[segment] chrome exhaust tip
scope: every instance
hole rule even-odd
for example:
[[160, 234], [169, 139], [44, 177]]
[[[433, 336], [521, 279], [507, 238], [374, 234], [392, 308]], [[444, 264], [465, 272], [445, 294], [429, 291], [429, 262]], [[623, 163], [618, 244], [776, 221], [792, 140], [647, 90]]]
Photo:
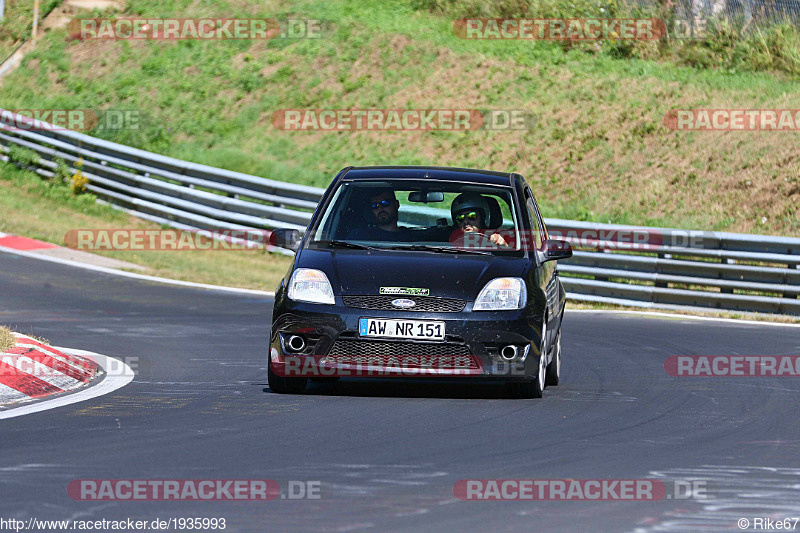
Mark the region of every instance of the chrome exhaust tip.
[[288, 338], [287, 343], [289, 349], [294, 352], [300, 352], [306, 347], [306, 343], [303, 337], [298, 335], [293, 335]]
[[512, 361], [517, 357], [518, 353], [518, 348], [514, 345], [507, 345], [502, 348], [500, 352], [500, 356], [503, 360], [508, 361]]

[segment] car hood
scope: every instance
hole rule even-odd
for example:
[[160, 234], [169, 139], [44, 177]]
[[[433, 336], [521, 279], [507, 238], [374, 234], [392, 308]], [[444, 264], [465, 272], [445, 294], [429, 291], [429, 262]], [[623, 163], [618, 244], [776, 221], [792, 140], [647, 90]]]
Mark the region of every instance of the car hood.
[[381, 287], [401, 287], [430, 289], [430, 296], [473, 300], [487, 282], [497, 277], [523, 277], [529, 259], [516, 257], [400, 251], [320, 250], [305, 248], [295, 267], [319, 269], [326, 273], [337, 295], [378, 295]]

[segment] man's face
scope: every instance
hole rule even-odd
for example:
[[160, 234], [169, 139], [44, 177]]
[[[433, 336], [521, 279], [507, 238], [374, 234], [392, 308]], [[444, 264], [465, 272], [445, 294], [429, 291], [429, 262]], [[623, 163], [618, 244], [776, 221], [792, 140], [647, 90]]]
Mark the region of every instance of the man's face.
[[480, 210], [474, 209], [467, 209], [457, 214], [455, 218], [455, 222], [462, 231], [467, 232], [474, 232], [482, 229], [481, 218], [481, 214]]
[[370, 207], [375, 218], [379, 226], [385, 226], [394, 224], [398, 219], [398, 203], [391, 192], [387, 192], [370, 197]]

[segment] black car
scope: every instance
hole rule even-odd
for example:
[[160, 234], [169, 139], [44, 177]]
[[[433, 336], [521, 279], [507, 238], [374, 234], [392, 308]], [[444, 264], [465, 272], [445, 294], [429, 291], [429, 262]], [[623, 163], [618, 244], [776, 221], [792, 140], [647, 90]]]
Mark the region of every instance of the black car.
[[550, 240], [534, 196], [522, 176], [517, 174], [453, 168], [421, 167], [349, 167], [341, 170], [324, 194], [303, 237], [295, 230], [274, 230], [271, 243], [296, 251], [295, 259], [276, 291], [271, 334], [268, 379], [271, 390], [278, 393], [301, 393], [310, 379], [333, 380], [343, 376], [376, 377], [468, 377], [506, 381], [516, 397], [541, 397], [545, 385], [558, 385], [561, 365], [561, 326], [566, 298], [554, 261], [573, 255], [567, 241]]

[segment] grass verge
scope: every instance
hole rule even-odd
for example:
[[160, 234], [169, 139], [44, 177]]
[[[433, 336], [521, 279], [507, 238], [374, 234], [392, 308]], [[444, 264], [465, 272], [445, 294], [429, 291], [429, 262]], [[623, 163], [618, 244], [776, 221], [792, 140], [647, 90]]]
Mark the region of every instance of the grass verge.
[[[345, 165], [404, 164], [459, 166], [521, 172], [530, 181], [547, 216], [591, 221], [799, 236], [800, 158], [796, 149], [796, 132], [672, 131], [664, 124], [665, 113], [675, 109], [800, 109], [796, 79], [785, 73], [744, 72], [717, 62], [704, 69], [662, 60], [627, 57], [544, 42], [463, 40], [453, 35], [451, 14], [437, 15], [403, 0], [390, 0], [377, 4], [348, 0], [324, 0], [218, 2], [213, 6], [187, 0], [136, 0], [125, 15], [200, 17], [224, 12], [229, 17], [311, 18], [329, 22], [334, 31], [318, 39], [276, 39], [268, 41], [71, 41], [63, 30], [51, 31], [4, 82], [0, 106], [19, 109], [132, 109], [141, 111], [140, 127], [91, 132], [100, 137], [183, 159], [288, 182], [324, 186]], [[522, 110], [537, 115], [536, 125], [526, 130], [451, 132], [446, 131], [376, 132], [281, 131], [271, 124], [273, 111], [285, 109], [447, 109]]]
[[[94, 196], [90, 194], [73, 195], [68, 185], [42, 180], [37, 174], [19, 169], [13, 165], [0, 163], [0, 212], [4, 213], [0, 225], [0, 232], [22, 235], [63, 246], [65, 233], [71, 229], [160, 229], [159, 225], [139, 219], [95, 202]], [[292, 258], [259, 250], [247, 251], [206, 251], [124, 251], [96, 252], [101, 255], [147, 267], [146, 274], [194, 282], [273, 291], [288, 268]]]
[[9, 349], [13, 347], [15, 343], [15, 337], [12, 335], [10, 330], [6, 327], [0, 326], [0, 353], [2, 353]]

